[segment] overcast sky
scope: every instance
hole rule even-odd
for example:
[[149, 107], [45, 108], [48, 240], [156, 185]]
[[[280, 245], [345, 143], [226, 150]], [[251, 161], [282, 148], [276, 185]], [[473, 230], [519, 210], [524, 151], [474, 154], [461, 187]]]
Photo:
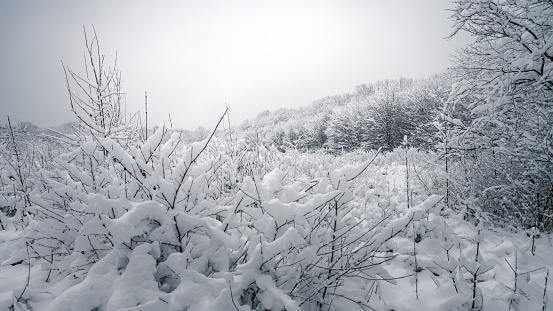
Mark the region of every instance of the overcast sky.
[[72, 119], [61, 60], [74, 71], [84, 75], [83, 53], [85, 49], [83, 31], [83, 24], [92, 32], [91, 24], [95, 26], [103, 54], [107, 56], [107, 63], [112, 63], [117, 52], [127, 104], [127, 112], [144, 110], [144, 92], [148, 93], [148, 124], [158, 124], [171, 116], [174, 127], [193, 129], [200, 125], [211, 128], [228, 104], [232, 123], [237, 124], [267, 109], [273, 111], [279, 108], [306, 106], [316, 99], [352, 91], [356, 85], [386, 78], [409, 77], [425, 77], [451, 67], [450, 54], [467, 43], [467, 38], [459, 38], [449, 41], [442, 39], [450, 33], [449, 11], [453, 2], [446, 0], [248, 1], [27, 1], [0, 0], [0, 123], [6, 123], [6, 114], [18, 121], [30, 121], [41, 127], [55, 126]]

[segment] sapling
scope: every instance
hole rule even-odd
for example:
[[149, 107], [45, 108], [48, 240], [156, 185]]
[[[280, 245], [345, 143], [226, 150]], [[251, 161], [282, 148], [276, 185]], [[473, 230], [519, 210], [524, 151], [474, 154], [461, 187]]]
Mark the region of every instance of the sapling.
[[[483, 223], [481, 219], [478, 219], [479, 222], [477, 226], [477, 233], [478, 231], [477, 240], [477, 244], [475, 261], [478, 265], [480, 253], [480, 245], [482, 234], [481, 236], [481, 231]], [[476, 308], [475, 307], [476, 301], [476, 288], [478, 267], [474, 272], [470, 272], [473, 274], [473, 286], [472, 309]]]
[[434, 261], [435, 264], [439, 267], [446, 271], [447, 271], [449, 278], [451, 278], [454, 288], [456, 293], [459, 293], [459, 287], [457, 283], [457, 277], [456, 272], [458, 271], [459, 263], [455, 258], [449, 259], [448, 257], [448, 261]]
[[17, 299], [17, 302], [19, 302], [22, 298], [30, 283], [31, 269], [31, 261], [29, 253], [29, 244], [27, 241], [26, 246], [27, 257], [28, 271], [26, 283], [20, 295]]
[[448, 262], [450, 260], [450, 256], [449, 252], [452, 248], [455, 245], [450, 237], [448, 241], [448, 231], [446, 227], [444, 237], [444, 242], [441, 243], [441, 248], [445, 250], [446, 252]]
[[145, 140], [147, 140], [149, 136], [148, 131], [148, 113], [147, 96], [147, 92], [145, 92]]
[[[515, 250], [515, 260], [514, 267], [508, 262], [506, 258], [505, 259], [505, 260], [513, 272], [514, 274], [514, 285], [513, 292], [515, 295], [516, 296], [518, 292], [517, 288], [519, 272], [518, 274], [518, 250]], [[513, 299], [510, 299], [509, 308], [510, 311], [513, 304]]]
[[[408, 153], [408, 144], [407, 135], [404, 136], [403, 146], [405, 150], [405, 169], [406, 191], [406, 205], [409, 210], [410, 207], [410, 197], [409, 193], [410, 191], [409, 176]], [[419, 300], [418, 283], [418, 273], [419, 271], [417, 259], [416, 244], [419, 238], [415, 229], [415, 224], [414, 220], [412, 224], [413, 236], [413, 252], [415, 268], [414, 274], [415, 280], [415, 285], [416, 299]]]
[[547, 289], [549, 274], [549, 269], [547, 269], [547, 273], [545, 278], [545, 282], [543, 295], [542, 306], [542, 311], [546, 311], [547, 309], [548, 298], [547, 293]]
[[532, 237], [532, 239], [531, 252], [533, 256], [535, 255], [536, 247], [536, 237], [539, 237], [540, 233], [539, 234], [539, 230], [537, 227], [533, 227], [530, 229], [530, 233]]
[[481, 289], [477, 285], [480, 276], [489, 271], [494, 267], [486, 263], [481, 255], [480, 245], [483, 240], [482, 230], [483, 232], [483, 221], [482, 217], [479, 217], [479, 213], [477, 211], [476, 215], [478, 223], [476, 227], [477, 231], [477, 236], [473, 239], [476, 244], [476, 253], [474, 261], [470, 261], [463, 255], [459, 244], [460, 253], [459, 256], [459, 265], [465, 268], [465, 269], [471, 276], [470, 282], [472, 286], [471, 298], [468, 303], [471, 310], [483, 310], [483, 298]]
[[[15, 174], [17, 178], [14, 180], [18, 183], [17, 192], [24, 194], [23, 195], [24, 201], [24, 205], [20, 212], [21, 218], [21, 223], [24, 224], [25, 217], [27, 214], [26, 208], [31, 205], [28, 191], [27, 186], [27, 180], [22, 169], [24, 164], [22, 156], [17, 146], [14, 133], [9, 116], [7, 117], [14, 151], [14, 155], [16, 156], [16, 161], [15, 165], [10, 162], [8, 162]], [[14, 184], [14, 198], [16, 192]]]
[[90, 134], [102, 137], [111, 137], [128, 129], [127, 125], [123, 127], [123, 94], [121, 83], [121, 75], [117, 65], [117, 56], [113, 67], [107, 69], [104, 62], [105, 58], [101, 53], [98, 38], [93, 25], [93, 31], [94, 35], [89, 42], [86, 31], [83, 25], [85, 40], [87, 51], [85, 55], [85, 64], [86, 76], [80, 76], [68, 68], [62, 63], [66, 80], [66, 85], [69, 95], [71, 109], [85, 130]]
[[418, 290], [418, 272], [419, 272], [417, 260], [416, 245], [417, 241], [417, 237], [415, 228], [415, 224], [414, 220], [412, 224], [413, 234], [413, 252], [415, 267], [415, 274], [414, 272], [415, 280], [416, 297], [417, 301], [419, 297]]
[[409, 194], [410, 190], [409, 185], [409, 174], [408, 155], [408, 146], [407, 135], [405, 135], [403, 144], [405, 151], [405, 166], [406, 190], [406, 200], [407, 208], [410, 208], [410, 196]]

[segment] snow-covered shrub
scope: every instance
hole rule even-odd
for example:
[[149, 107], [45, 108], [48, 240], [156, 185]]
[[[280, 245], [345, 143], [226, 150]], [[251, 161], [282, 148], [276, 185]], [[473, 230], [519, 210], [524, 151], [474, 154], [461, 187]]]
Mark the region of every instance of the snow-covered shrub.
[[215, 173], [218, 185], [222, 186], [220, 192], [235, 193], [239, 189], [239, 185], [243, 181], [245, 177], [263, 176], [276, 168], [288, 170], [286, 156], [273, 147], [268, 148], [255, 141], [247, 141], [244, 139], [238, 139], [232, 140], [232, 136], [226, 139], [214, 136], [205, 151], [207, 157], [221, 157], [226, 159], [220, 168]]
[[[127, 213], [137, 202], [152, 201], [172, 211], [178, 206], [184, 211], [191, 209], [203, 196], [210, 195], [209, 191], [201, 191], [197, 189], [209, 183], [209, 174], [204, 174], [205, 166], [215, 165], [211, 162], [198, 167], [193, 165], [202, 149], [202, 145], [194, 145], [189, 149], [179, 165], [174, 162], [176, 157], [173, 153], [178, 139], [178, 134], [162, 145], [164, 130], [162, 126], [141, 148], [131, 147], [125, 150], [115, 141], [109, 138], [97, 138], [96, 142], [85, 143], [79, 148], [58, 158], [54, 167], [51, 171], [43, 170], [39, 173], [41, 183], [36, 187], [32, 195], [34, 205], [31, 209], [36, 221], [29, 235], [34, 255], [50, 262], [49, 269], [74, 273], [78, 270], [86, 272], [91, 264], [101, 259], [106, 252], [114, 246], [113, 236], [108, 228], [107, 219], [116, 219]], [[58, 264], [58, 260], [70, 261], [66, 264]], [[192, 174], [197, 174], [197, 178], [191, 178]]]
[[[543, 304], [545, 270], [536, 265], [528, 266], [519, 258], [517, 289], [513, 289], [513, 274], [500, 254], [513, 255], [516, 249], [508, 235], [503, 243], [487, 229], [489, 221], [474, 226], [452, 211], [431, 209], [442, 196], [428, 196], [433, 191], [443, 191], [443, 175], [429, 169], [436, 165], [432, 154], [402, 148], [383, 154], [356, 152], [337, 157], [315, 153], [275, 152], [268, 148], [220, 139], [184, 145], [178, 132], [169, 135], [161, 125], [147, 142], [134, 145], [110, 138], [90, 138], [79, 147], [58, 157], [52, 164], [32, 174], [31, 204], [19, 253], [3, 257], [1, 269], [14, 268], [26, 271], [30, 261], [30, 285], [14, 287], [11, 301], [7, 302], [5, 291], [0, 297], [0, 307], [59, 310], [147, 310], [151, 309], [168, 310], [347, 310], [351, 309], [404, 310], [413, 303], [427, 304], [433, 296], [433, 310], [461, 309], [488, 308], [494, 299], [505, 298], [498, 305], [507, 307], [512, 300], [514, 309]], [[537, 231], [528, 236], [518, 252], [531, 257], [532, 242], [537, 246], [536, 257], [545, 250], [545, 241], [536, 236]], [[406, 201], [405, 154], [409, 157], [409, 209]], [[483, 212], [476, 201], [464, 200], [468, 210]], [[492, 265], [492, 269], [484, 274], [482, 268]]]
[[18, 228], [23, 228], [27, 223], [27, 213], [26, 208], [31, 205], [30, 198], [30, 194], [34, 188], [36, 179], [35, 173], [42, 168], [51, 168], [52, 161], [60, 152], [60, 145], [56, 142], [38, 132], [37, 127], [31, 123], [25, 122], [16, 123], [12, 124], [8, 117], [9, 124], [5, 125], [0, 125], [0, 229], [2, 230], [14, 226]]
[[[330, 169], [313, 165], [313, 160], [299, 154], [277, 153], [260, 146], [248, 146], [243, 143], [218, 140], [212, 145], [208, 144], [212, 138], [185, 146], [177, 132], [167, 139], [165, 127], [161, 126], [146, 142], [134, 146], [109, 137], [95, 137], [86, 140], [77, 148], [56, 158], [52, 166], [39, 170], [31, 193], [30, 222], [26, 236], [29, 254], [25, 248], [3, 263], [14, 264], [30, 261], [32, 265], [40, 264], [46, 273], [45, 282], [63, 284], [69, 288], [49, 304], [49, 310], [147, 308], [166, 310], [190, 309], [303, 310], [330, 308], [335, 304], [354, 304], [364, 308], [369, 306], [362, 288], [376, 282], [394, 282], [382, 265], [393, 258], [383, 245], [406, 228], [411, 221], [420, 220], [440, 198], [435, 196], [419, 206], [408, 210], [385, 202], [388, 198], [379, 198], [388, 208], [370, 211], [356, 195], [364, 190], [355, 186], [355, 181], [377, 158], [377, 154], [357, 156], [363, 161], [356, 165], [329, 164]], [[31, 288], [25, 292], [25, 299], [39, 294]]]

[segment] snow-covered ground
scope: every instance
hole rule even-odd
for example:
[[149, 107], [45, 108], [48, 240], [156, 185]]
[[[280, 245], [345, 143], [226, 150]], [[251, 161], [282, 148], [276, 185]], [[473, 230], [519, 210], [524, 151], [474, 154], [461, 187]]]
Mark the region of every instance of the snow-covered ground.
[[[553, 292], [547, 284], [549, 272], [553, 267], [553, 245], [549, 234], [496, 227], [477, 212], [458, 207], [446, 208], [442, 196], [430, 193], [433, 174], [413, 171], [407, 188], [403, 153], [399, 151], [385, 155], [355, 154], [337, 158], [325, 155], [284, 155], [264, 178], [246, 176], [227, 178], [229, 172], [242, 173], [245, 166], [232, 160], [193, 162], [201, 148], [185, 150], [172, 161], [171, 141], [163, 145], [150, 142], [153, 148], [141, 148], [142, 156], [157, 160], [146, 166], [109, 140], [99, 142], [115, 151], [105, 167], [102, 163], [88, 171], [104, 176], [101, 187], [87, 174], [88, 166], [67, 162], [61, 157], [53, 179], [42, 178], [57, 191], [58, 198], [48, 192], [36, 194], [33, 200], [43, 205], [28, 208], [34, 214], [23, 224], [3, 216], [4, 230], [0, 230], [0, 310], [337, 310], [553, 310], [553, 303], [547, 304]], [[142, 170], [149, 176], [125, 183], [117, 177], [121, 173], [111, 162]], [[87, 144], [67, 158], [103, 157], [103, 153], [93, 144]], [[69, 208], [54, 210], [61, 215], [51, 216], [52, 209], [42, 207], [64, 196], [70, 196]], [[140, 193], [141, 186], [152, 190], [147, 195], [126, 199], [130, 190]], [[258, 164], [271, 155], [267, 150], [256, 153]], [[419, 161], [425, 155], [413, 151], [408, 161]], [[193, 172], [188, 183], [178, 184], [178, 180], [188, 172]], [[218, 188], [220, 182], [232, 183], [226, 188]], [[171, 205], [170, 194], [181, 204]], [[72, 177], [62, 174], [64, 170], [71, 171]]]
[[[375, 310], [457, 310], [470, 309], [468, 303], [472, 296], [471, 277], [464, 268], [459, 269], [454, 267], [461, 254], [469, 261], [475, 259], [475, 227], [469, 223], [458, 219], [437, 217], [427, 225], [428, 235], [416, 244], [417, 262], [420, 271], [417, 276], [418, 280], [418, 300], [416, 295], [415, 286], [413, 246], [412, 240], [404, 237], [396, 237], [385, 244], [398, 256], [383, 266], [397, 280], [388, 282], [379, 281], [370, 286], [363, 282], [351, 281], [344, 290], [357, 291]], [[518, 303], [518, 307], [511, 305], [511, 310], [543, 310], [543, 291], [548, 270], [553, 270], [553, 248], [551, 236], [543, 234], [536, 239], [535, 255], [531, 253], [532, 239], [524, 233], [513, 233], [500, 229], [487, 229], [482, 231], [483, 239], [480, 249], [485, 263], [493, 267], [483, 274], [477, 284], [484, 298], [483, 310], [498, 311], [508, 310], [511, 303]], [[32, 310], [46, 310], [54, 299], [76, 283], [69, 277], [54, 283], [44, 282], [48, 273], [42, 270], [40, 265], [34, 265], [30, 271], [31, 281], [24, 296]], [[4, 264], [0, 265], [0, 310], [10, 310], [25, 287], [29, 271], [26, 261], [16, 265]], [[22, 231], [5, 230], [0, 232], [0, 260], [4, 262], [25, 247]], [[73, 301], [75, 310], [86, 310], [80, 308], [83, 297], [76, 293]], [[453, 244], [449, 252], [450, 261], [448, 265], [445, 240], [445, 234]], [[343, 306], [335, 305], [335, 310], [352, 310], [361, 309], [352, 305]], [[146, 272], [139, 269], [133, 279], [137, 282], [146, 282], [146, 278], [137, 275]], [[511, 269], [517, 267], [518, 279], [517, 294], [514, 290], [515, 272]], [[150, 307], [145, 306], [131, 310], [160, 310], [154, 304]], [[132, 294], [132, 283], [119, 289]], [[105, 291], [114, 291], [114, 283], [107, 283]], [[553, 296], [550, 279], [546, 298]], [[444, 268], [456, 269], [451, 276]], [[457, 293], [452, 279], [456, 279], [459, 292]], [[545, 310], [553, 310], [550, 303]], [[22, 305], [15, 304], [19, 309], [24, 310]], [[446, 234], [443, 230], [447, 226]]]

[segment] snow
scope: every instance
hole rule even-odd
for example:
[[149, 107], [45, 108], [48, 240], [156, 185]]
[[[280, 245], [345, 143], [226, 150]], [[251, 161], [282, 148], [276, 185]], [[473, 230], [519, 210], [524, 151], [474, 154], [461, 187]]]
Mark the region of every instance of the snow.
[[156, 258], [151, 255], [159, 253], [159, 245], [157, 242], [152, 244], [145, 243], [135, 248], [130, 258], [129, 262], [122, 275], [114, 281], [111, 296], [107, 304], [107, 310], [130, 310], [135, 307], [143, 304], [142, 308], [150, 308], [156, 305], [162, 305], [158, 299], [158, 284], [154, 277], [157, 271], [156, 266]]
[[267, 275], [260, 275], [256, 278], [256, 282], [262, 291], [259, 298], [265, 307], [273, 311], [278, 311], [283, 310], [284, 306], [286, 310], [295, 311], [301, 311], [301, 310], [297, 302], [293, 300], [276, 287], [271, 277]]
[[107, 303], [107, 298], [115, 281], [119, 275], [119, 265], [118, 260], [120, 256], [123, 256], [124, 251], [121, 250], [110, 253], [92, 267], [83, 281], [69, 288], [60, 295], [49, 304], [46, 311], [64, 311], [91, 310], [99, 306]]
[[[336, 311], [362, 309], [387, 310], [469, 310], [473, 303], [488, 310], [541, 310], [553, 292], [544, 284], [549, 270], [553, 268], [553, 247], [550, 234], [531, 230], [510, 231], [495, 227], [483, 217], [465, 220], [463, 211], [447, 209], [440, 194], [427, 194], [420, 181], [410, 179], [410, 205], [406, 201], [405, 167], [395, 154], [381, 154], [373, 159], [359, 159], [358, 164], [335, 165], [327, 170], [319, 165], [310, 166], [308, 177], [299, 170], [290, 175], [285, 167], [270, 169], [262, 176], [237, 176], [236, 168], [231, 157], [201, 158], [205, 141], [179, 151], [177, 134], [162, 144], [164, 130], [161, 126], [142, 146], [126, 149], [108, 137], [84, 144], [78, 150], [60, 157], [54, 171], [42, 171], [28, 211], [32, 213], [27, 225], [18, 224], [16, 218], [1, 218], [7, 229], [0, 231], [0, 310], [259, 310], [312, 310], [324, 306]], [[107, 163], [75, 160], [105, 157], [101, 148], [108, 149]], [[125, 184], [120, 176], [142, 170], [148, 177], [138, 174]], [[229, 174], [235, 174], [232, 187], [222, 182]]]

